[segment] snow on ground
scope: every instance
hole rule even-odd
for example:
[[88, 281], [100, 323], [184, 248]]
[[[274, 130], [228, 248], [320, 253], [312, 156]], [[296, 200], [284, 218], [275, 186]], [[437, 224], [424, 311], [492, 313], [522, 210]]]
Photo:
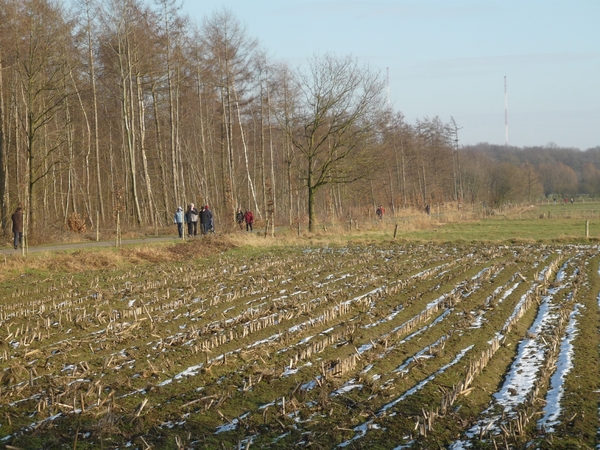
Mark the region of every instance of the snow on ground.
[[584, 306], [580, 304], [576, 304], [570, 315], [570, 320], [566, 330], [566, 333], [562, 341], [559, 355], [557, 363], [557, 368], [551, 379], [551, 387], [546, 396], [546, 406], [544, 409], [545, 414], [538, 422], [538, 427], [543, 428], [549, 432], [553, 432], [555, 425], [559, 423], [559, 418], [561, 411], [561, 402], [564, 392], [563, 384], [566, 377], [573, 367], [573, 340], [577, 334], [577, 318], [579, 311]]

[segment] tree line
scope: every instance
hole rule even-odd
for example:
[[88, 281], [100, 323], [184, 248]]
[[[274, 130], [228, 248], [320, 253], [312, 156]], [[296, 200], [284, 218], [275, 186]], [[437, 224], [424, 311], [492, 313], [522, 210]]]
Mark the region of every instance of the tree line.
[[[482, 143], [477, 145], [463, 147], [464, 158], [473, 163], [489, 167], [488, 171], [489, 175], [484, 188], [488, 193], [487, 199], [491, 206], [498, 206], [507, 202], [534, 201], [540, 199], [557, 199], [570, 198], [584, 195], [593, 198], [600, 197], [600, 146], [581, 151], [575, 148], [562, 148], [552, 143], [545, 146], [526, 147], [521, 148]], [[469, 191], [472, 199], [481, 186], [477, 187], [477, 182], [467, 174], [468, 186], [475, 185], [473, 192]], [[472, 174], [476, 172], [472, 167], [468, 170]], [[485, 194], [480, 201], [485, 201]]]
[[[196, 24], [182, 13], [176, 0], [74, 0], [70, 10], [53, 0], [0, 0], [0, 218], [5, 232], [10, 225], [10, 214], [19, 203], [25, 208], [29, 234], [36, 237], [51, 228], [63, 228], [77, 214], [92, 228], [112, 226], [118, 213], [122, 223], [134, 227], [171, 225], [175, 208], [191, 203], [210, 206], [221, 229], [233, 227], [237, 208], [248, 209], [269, 229], [278, 224], [308, 223], [312, 230], [318, 221], [332, 221], [373, 212], [380, 203], [390, 211], [453, 202], [498, 204], [552, 193], [596, 191], [598, 158], [579, 163], [578, 154], [547, 148], [536, 151], [498, 148], [486, 145], [462, 148], [454, 119], [445, 124], [439, 117], [424, 118], [409, 125], [402, 114], [391, 109], [385, 101], [385, 83], [379, 69], [360, 64], [352, 56], [316, 55], [300, 69], [272, 61], [229, 10], [217, 11]], [[564, 185], [568, 168], [576, 174], [576, 185]]]

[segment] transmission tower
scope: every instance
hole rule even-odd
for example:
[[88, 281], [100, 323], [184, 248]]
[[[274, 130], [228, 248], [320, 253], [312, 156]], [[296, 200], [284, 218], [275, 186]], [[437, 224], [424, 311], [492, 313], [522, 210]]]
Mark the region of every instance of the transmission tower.
[[508, 130], [508, 109], [507, 88], [507, 78], [508, 77], [504, 76], [504, 90], [505, 110], [505, 147], [508, 148], [508, 135], [509, 137]]
[[387, 105], [388, 109], [391, 109], [390, 87], [390, 86], [389, 67], [386, 68], [387, 74]]

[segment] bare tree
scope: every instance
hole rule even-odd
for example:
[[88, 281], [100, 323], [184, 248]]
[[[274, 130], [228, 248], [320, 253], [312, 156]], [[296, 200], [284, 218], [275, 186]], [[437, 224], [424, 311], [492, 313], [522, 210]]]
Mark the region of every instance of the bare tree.
[[[89, 121], [87, 117], [88, 112], [91, 115], [93, 124], [93, 130], [89, 131], [88, 152], [91, 152], [92, 146], [94, 151], [94, 173], [96, 188], [96, 205], [100, 214], [101, 220], [105, 221], [104, 203], [102, 193], [102, 176], [100, 152], [99, 119], [98, 96], [96, 69], [97, 62], [94, 57], [94, 35], [96, 22], [95, 17], [98, 13], [97, 0], [77, 0], [75, 3], [77, 11], [81, 18], [82, 39], [87, 61], [87, 77], [91, 91], [92, 100], [91, 111], [87, 112], [83, 111], [86, 122], [86, 127], [90, 127]], [[89, 179], [88, 188], [91, 181]], [[91, 202], [91, 198], [87, 201]]]
[[23, 104], [24, 113], [20, 117], [20, 126], [25, 136], [26, 168], [26, 209], [29, 218], [28, 227], [30, 232], [35, 231], [37, 206], [37, 187], [42, 184], [53, 166], [58, 163], [62, 139], [59, 126], [49, 127], [52, 122], [58, 120], [68, 94], [64, 88], [68, 71], [66, 67], [65, 54], [69, 49], [69, 27], [62, 19], [61, 11], [49, 2], [42, 0], [26, 0], [21, 6], [30, 13], [20, 16], [20, 22], [14, 26], [20, 27], [17, 48], [17, 69], [19, 81], [19, 96]]
[[[234, 126], [236, 115], [234, 110], [239, 99], [244, 93], [244, 85], [252, 75], [252, 58], [257, 44], [256, 40], [248, 37], [244, 28], [233, 16], [228, 10], [224, 9], [205, 20], [203, 26], [202, 45], [206, 51], [205, 60], [205, 66], [212, 68], [212, 82], [219, 92], [221, 109], [221, 145], [222, 153], [221, 166], [225, 208], [226, 226], [233, 225], [235, 216], [235, 202], [237, 189], [234, 144]], [[238, 115], [238, 122], [241, 135], [242, 130]]]
[[370, 139], [374, 136], [376, 118], [382, 112], [385, 103], [383, 93], [384, 83], [379, 73], [374, 72], [365, 66], [360, 66], [353, 57], [338, 58], [332, 55], [326, 55], [321, 57], [315, 56], [310, 60], [308, 72], [300, 70], [296, 79], [300, 95], [293, 104], [294, 110], [291, 120], [279, 119], [291, 141], [295, 150], [303, 161], [303, 177], [308, 197], [309, 231], [314, 231], [315, 223], [315, 195], [320, 188], [328, 184], [337, 183], [347, 184], [357, 180], [366, 174], [370, 167], [361, 158], [367, 156], [366, 149]]

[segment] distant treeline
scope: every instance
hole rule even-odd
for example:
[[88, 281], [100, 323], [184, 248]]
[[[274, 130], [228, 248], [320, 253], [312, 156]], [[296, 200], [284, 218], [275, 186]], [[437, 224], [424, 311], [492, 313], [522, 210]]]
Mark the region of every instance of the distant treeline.
[[563, 148], [553, 145], [520, 148], [483, 143], [461, 148], [462, 159], [466, 161], [466, 168], [463, 174], [466, 180], [473, 179], [472, 175], [488, 163], [494, 175], [489, 177], [487, 185], [490, 203], [497, 204], [507, 200], [532, 200], [538, 197], [570, 198], [574, 196], [585, 195], [595, 197], [600, 195], [600, 146], [583, 151], [573, 148]]
[[237, 209], [252, 209], [259, 225], [310, 223], [373, 215], [379, 204], [389, 211], [457, 203], [485, 204], [492, 207], [511, 201], [531, 200], [546, 195], [600, 194], [600, 148], [581, 152], [571, 149], [547, 148], [515, 149], [484, 145], [462, 148], [456, 132], [461, 128], [451, 119], [446, 123], [437, 117], [407, 123], [402, 113], [390, 110], [385, 103], [385, 85], [381, 73], [361, 66], [352, 57], [318, 56], [302, 70], [272, 60], [230, 12], [222, 9], [196, 24], [182, 14], [173, 0], [80, 0], [69, 10], [51, 0], [0, 0], [0, 59], [0, 221], [5, 232], [9, 232], [11, 212], [22, 203], [30, 236], [65, 229], [113, 228], [117, 217], [126, 227], [170, 226], [177, 206], [210, 204], [219, 230], [234, 227]]

